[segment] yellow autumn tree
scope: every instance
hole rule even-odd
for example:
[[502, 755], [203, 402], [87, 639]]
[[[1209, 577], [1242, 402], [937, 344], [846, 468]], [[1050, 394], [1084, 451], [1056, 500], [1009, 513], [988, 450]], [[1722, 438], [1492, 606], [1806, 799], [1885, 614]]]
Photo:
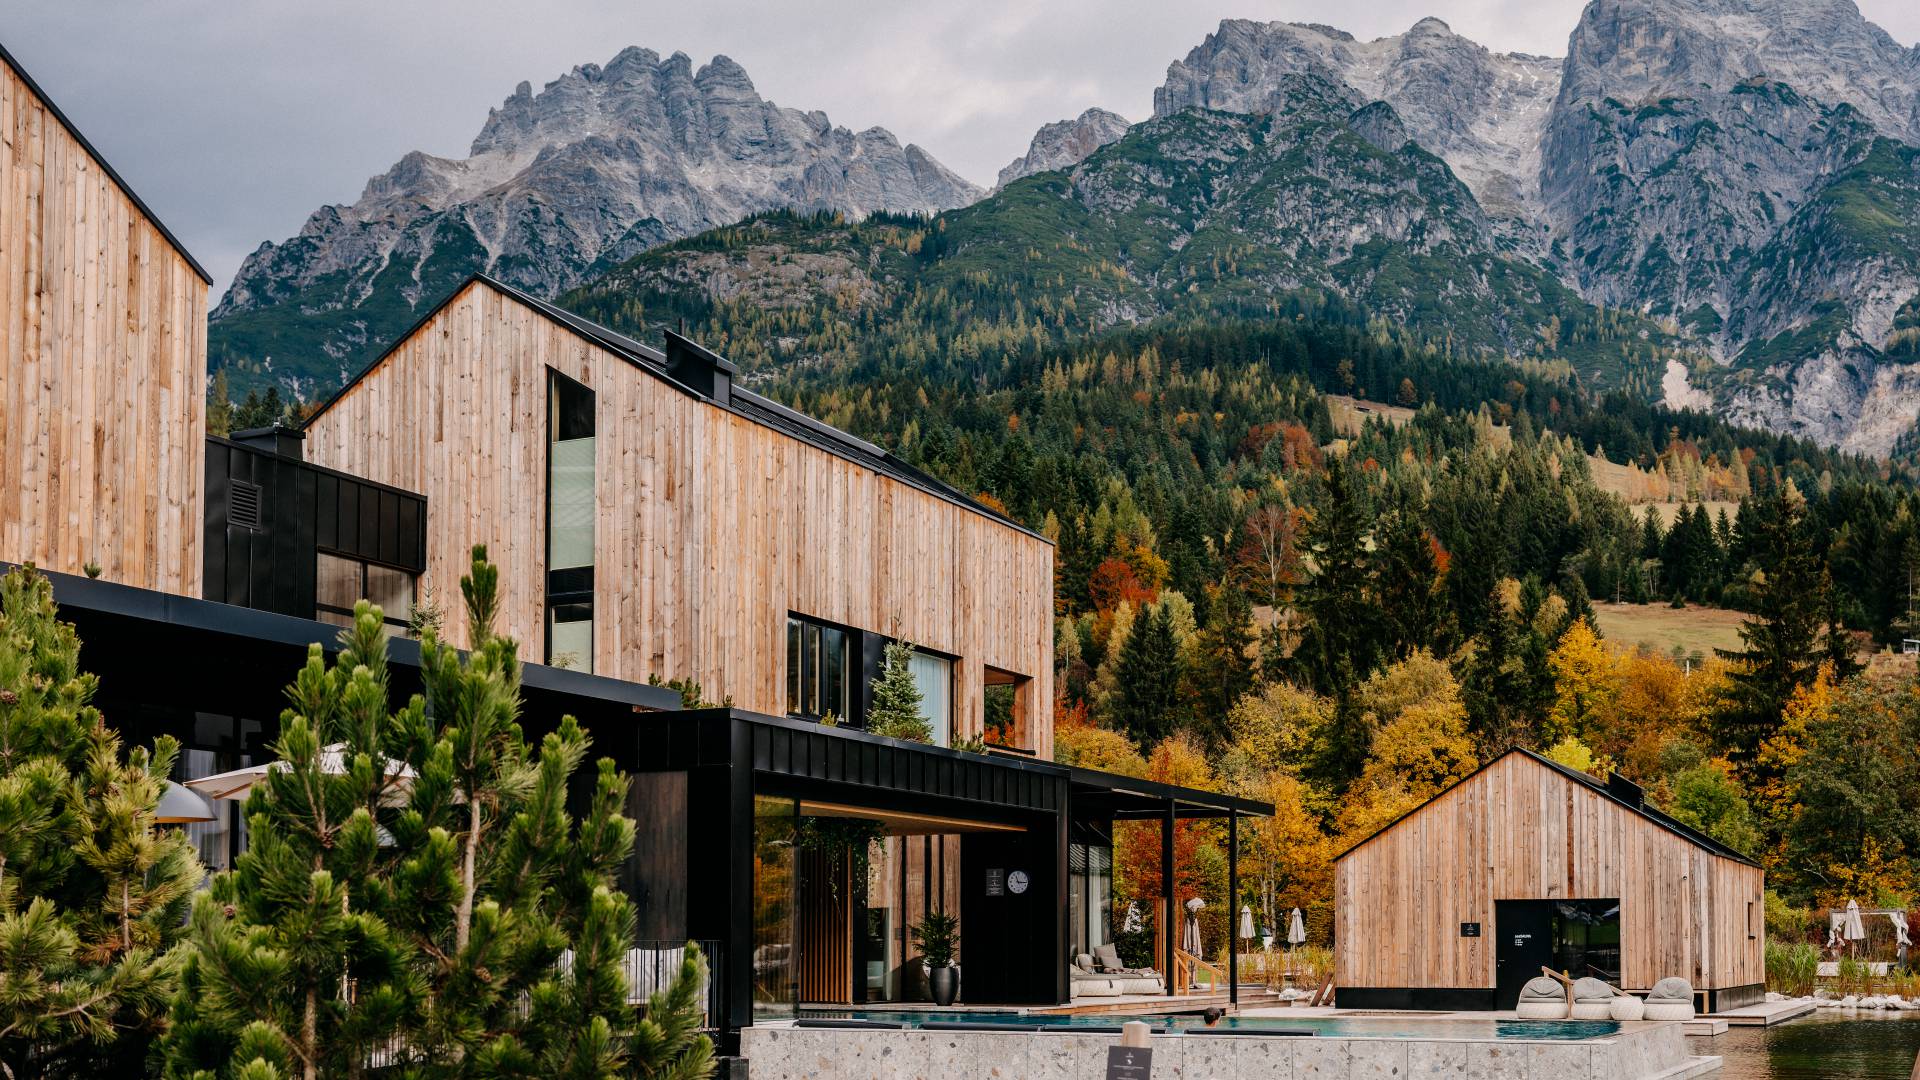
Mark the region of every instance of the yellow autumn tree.
[[1228, 728], [1234, 749], [1242, 753], [1262, 772], [1297, 772], [1304, 763], [1315, 735], [1328, 724], [1332, 716], [1332, 702], [1284, 682], [1267, 684], [1259, 693], [1244, 696], [1228, 713]]
[[1275, 806], [1273, 817], [1250, 819], [1249, 835], [1243, 842], [1241, 877], [1252, 881], [1261, 905], [1263, 922], [1270, 926], [1283, 928], [1286, 915], [1297, 906], [1307, 914], [1309, 925], [1318, 925], [1314, 914], [1331, 906], [1333, 841], [1323, 831], [1312, 807], [1322, 798], [1307, 783], [1285, 771], [1272, 771], [1250, 795]]
[[1423, 649], [1371, 676], [1356, 693], [1356, 703], [1373, 733], [1368, 758], [1348, 798], [1378, 803], [1380, 791], [1401, 791], [1418, 803], [1469, 774], [1478, 765], [1467, 727], [1467, 712], [1457, 683], [1448, 665]]
[[1549, 666], [1555, 682], [1555, 699], [1543, 735], [1546, 740], [1555, 741], [1569, 737], [1584, 739], [1608, 716], [1619, 691], [1618, 666], [1614, 653], [1596, 634], [1583, 616], [1568, 627], [1549, 656]]

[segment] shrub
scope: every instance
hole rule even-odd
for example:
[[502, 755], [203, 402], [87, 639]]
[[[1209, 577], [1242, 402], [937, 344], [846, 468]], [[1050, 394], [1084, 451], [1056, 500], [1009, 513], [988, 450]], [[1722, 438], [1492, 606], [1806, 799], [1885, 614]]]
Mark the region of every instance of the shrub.
[[1765, 982], [1768, 990], [1792, 996], [1809, 996], [1814, 992], [1820, 955], [1817, 947], [1804, 941], [1785, 942], [1769, 937], [1765, 946]]

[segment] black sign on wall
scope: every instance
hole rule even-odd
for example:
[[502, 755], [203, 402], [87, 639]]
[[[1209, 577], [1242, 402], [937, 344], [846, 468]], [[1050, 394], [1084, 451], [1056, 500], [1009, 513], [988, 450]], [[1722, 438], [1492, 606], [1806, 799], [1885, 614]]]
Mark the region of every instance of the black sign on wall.
[[1148, 1048], [1117, 1046], [1111, 1046], [1108, 1051], [1105, 1080], [1150, 1080], [1152, 1051]]
[[1464, 922], [1460, 924], [1460, 935], [1463, 937], [1474, 937], [1476, 938], [1481, 936], [1481, 924], [1477, 922]]

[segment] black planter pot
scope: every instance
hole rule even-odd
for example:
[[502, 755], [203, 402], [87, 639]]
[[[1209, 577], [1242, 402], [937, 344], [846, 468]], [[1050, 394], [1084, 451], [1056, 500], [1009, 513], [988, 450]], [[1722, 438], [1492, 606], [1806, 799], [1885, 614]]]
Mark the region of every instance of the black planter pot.
[[936, 1005], [943, 1006], [951, 1006], [957, 998], [959, 986], [959, 970], [955, 965], [930, 969], [929, 976], [931, 995]]

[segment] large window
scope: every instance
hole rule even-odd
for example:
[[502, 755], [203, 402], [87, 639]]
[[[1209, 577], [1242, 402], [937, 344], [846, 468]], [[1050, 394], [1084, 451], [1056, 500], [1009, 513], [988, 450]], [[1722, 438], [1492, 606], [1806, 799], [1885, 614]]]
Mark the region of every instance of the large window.
[[798, 616], [790, 616], [787, 625], [787, 700], [789, 714], [818, 720], [830, 716], [844, 720], [848, 715], [849, 636], [846, 631]]
[[939, 746], [951, 746], [952, 728], [953, 660], [916, 650], [912, 659], [910, 669], [922, 697], [921, 714], [931, 727], [933, 744]]
[[593, 612], [595, 549], [595, 395], [589, 388], [556, 372], [549, 372], [547, 551], [547, 664], [592, 672], [594, 651]]
[[1071, 953], [1091, 953], [1097, 946], [1111, 942], [1112, 904], [1112, 847], [1104, 841], [1092, 843], [1075, 842], [1070, 845], [1069, 906]]
[[355, 603], [364, 598], [381, 607], [384, 620], [389, 627], [405, 629], [411, 620], [417, 577], [411, 572], [325, 552], [317, 554], [315, 602], [315, 618], [319, 621], [346, 626], [352, 624]]
[[759, 1020], [790, 1018], [796, 1013], [798, 994], [795, 949], [797, 922], [796, 802], [790, 799], [754, 796], [754, 891], [751, 900], [753, 925], [752, 964], [753, 1016]]

